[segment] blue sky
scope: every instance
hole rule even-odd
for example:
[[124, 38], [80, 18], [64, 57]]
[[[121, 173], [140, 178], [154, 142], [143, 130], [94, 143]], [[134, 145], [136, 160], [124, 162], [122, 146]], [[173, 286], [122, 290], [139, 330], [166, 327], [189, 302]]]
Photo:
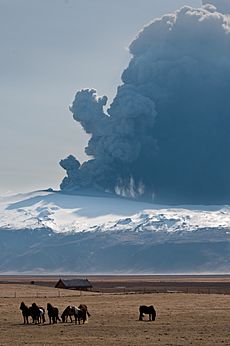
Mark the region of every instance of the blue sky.
[[77, 123], [73, 120], [67, 106], [72, 103], [75, 93], [83, 88], [95, 88], [99, 95], [108, 95], [110, 102], [115, 95], [117, 86], [121, 83], [120, 77], [123, 71], [127, 67], [130, 57], [127, 47], [140, 29], [151, 20], [185, 5], [200, 6], [201, 1], [192, 0], [53, 0], [0, 0], [0, 35], [1, 39], [0, 72], [1, 76], [0, 83], [0, 194], [9, 191], [24, 191], [52, 187], [57, 188], [65, 173], [59, 166], [58, 162], [69, 154], [73, 154], [83, 161], [85, 159], [84, 148], [87, 142], [87, 136]]

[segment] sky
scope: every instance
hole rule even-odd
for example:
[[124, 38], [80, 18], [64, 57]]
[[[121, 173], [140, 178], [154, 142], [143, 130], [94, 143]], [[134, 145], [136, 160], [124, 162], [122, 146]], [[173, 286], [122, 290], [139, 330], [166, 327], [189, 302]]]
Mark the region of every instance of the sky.
[[1, 42], [0, 69], [0, 193], [15, 192], [21, 192], [52, 187], [57, 190], [65, 174], [58, 162], [70, 154], [76, 155], [81, 162], [87, 158], [83, 151], [89, 138], [79, 124], [75, 122], [69, 109], [69, 105], [73, 102], [76, 92], [84, 88], [96, 88], [98, 95], [107, 95], [110, 104], [115, 96], [117, 87], [121, 84], [121, 74], [128, 65], [130, 58], [128, 47], [130, 43], [140, 30], [153, 19], [175, 10], [184, 5], [199, 7], [202, 2], [197, 0], [79, 0], [0, 0], [0, 38]]

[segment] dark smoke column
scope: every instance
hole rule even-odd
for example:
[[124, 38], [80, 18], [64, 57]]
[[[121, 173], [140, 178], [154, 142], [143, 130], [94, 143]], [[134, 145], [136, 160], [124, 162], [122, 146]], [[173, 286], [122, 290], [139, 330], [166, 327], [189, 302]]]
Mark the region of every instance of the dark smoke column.
[[[103, 109], [107, 101], [106, 97], [98, 97], [95, 90], [91, 89], [83, 90], [77, 93], [74, 101], [70, 109], [75, 120], [80, 122], [85, 131], [92, 136], [88, 144], [84, 151], [94, 159], [84, 162], [80, 167], [80, 163], [71, 156], [60, 162], [61, 166], [67, 171], [67, 177], [65, 177], [61, 185], [61, 189], [66, 192], [75, 193], [79, 191], [107, 191], [124, 195], [134, 197], [144, 194], [144, 188], [140, 178], [134, 182], [133, 173], [133, 166], [142, 154], [144, 158], [149, 145], [154, 145], [151, 135], [153, 129], [155, 114], [155, 109], [153, 101], [139, 93], [133, 85], [124, 85], [118, 88], [117, 95], [108, 111], [108, 115], [104, 113]], [[76, 185], [73, 187], [73, 180]]]
[[75, 120], [80, 122], [85, 131], [92, 135], [85, 152], [93, 158], [81, 164], [71, 156], [60, 163], [67, 173], [61, 185], [63, 192], [75, 193], [85, 190], [109, 191], [132, 197], [150, 199], [154, 196], [155, 201], [169, 203], [221, 203], [230, 201], [230, 100], [229, 96], [230, 84], [230, 17], [224, 14], [226, 0], [222, 0], [221, 14], [213, 4], [205, 4], [202, 8], [196, 9], [186, 6], [175, 12], [154, 21], [144, 28], [130, 45], [131, 60], [128, 67], [122, 74], [123, 85], [118, 88], [117, 94], [106, 114], [104, 110], [107, 101], [107, 97], [98, 97], [95, 90], [86, 89], [78, 92], [70, 109]]

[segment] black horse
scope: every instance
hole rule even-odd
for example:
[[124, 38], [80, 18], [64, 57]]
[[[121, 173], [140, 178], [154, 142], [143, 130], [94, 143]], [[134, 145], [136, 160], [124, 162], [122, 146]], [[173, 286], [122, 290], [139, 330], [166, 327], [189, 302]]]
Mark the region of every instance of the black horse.
[[45, 309], [43, 307], [39, 307], [36, 303], [33, 303], [31, 307], [29, 308], [31, 312], [31, 315], [33, 319], [34, 324], [35, 323], [42, 323], [40, 322], [44, 323], [45, 321]]
[[147, 306], [143, 305], [139, 307], [139, 320], [142, 321], [145, 314], [148, 314], [149, 316], [149, 321], [155, 321], [156, 317], [156, 312], [153, 306]]
[[31, 307], [26, 306], [24, 302], [21, 302], [20, 307], [19, 307], [22, 312], [24, 323], [25, 324], [29, 324], [29, 319], [30, 315], [32, 317]]
[[53, 307], [50, 303], [47, 303], [47, 309], [49, 320], [50, 325], [52, 323], [54, 324], [58, 322], [56, 321], [61, 321], [61, 319], [59, 317], [59, 311], [57, 307]]

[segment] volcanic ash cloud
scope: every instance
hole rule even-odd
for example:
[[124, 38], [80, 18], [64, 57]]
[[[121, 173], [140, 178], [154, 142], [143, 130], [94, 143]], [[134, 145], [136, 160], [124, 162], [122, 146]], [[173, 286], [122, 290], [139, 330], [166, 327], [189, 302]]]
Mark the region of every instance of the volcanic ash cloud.
[[61, 165], [68, 172], [61, 185], [61, 189], [66, 192], [76, 193], [80, 190], [93, 189], [112, 192], [137, 198], [153, 199], [158, 202], [215, 203], [230, 201], [230, 100], [229, 96], [230, 84], [230, 20], [228, 15], [229, 1], [211, 0], [208, 5], [205, 0], [202, 7], [197, 9], [186, 6], [175, 12], [155, 20], [143, 28], [130, 45], [131, 59], [129, 65], [122, 75], [122, 85], [118, 87], [117, 94], [106, 112], [107, 96], [99, 97], [94, 89], [78, 91], [70, 109], [74, 117], [91, 137], [85, 150], [91, 158], [81, 165], [73, 156], [61, 161]]
[[230, 14], [230, 0], [204, 0], [202, 1], [203, 5], [210, 4], [214, 6], [218, 12], [220, 12], [226, 14]]

